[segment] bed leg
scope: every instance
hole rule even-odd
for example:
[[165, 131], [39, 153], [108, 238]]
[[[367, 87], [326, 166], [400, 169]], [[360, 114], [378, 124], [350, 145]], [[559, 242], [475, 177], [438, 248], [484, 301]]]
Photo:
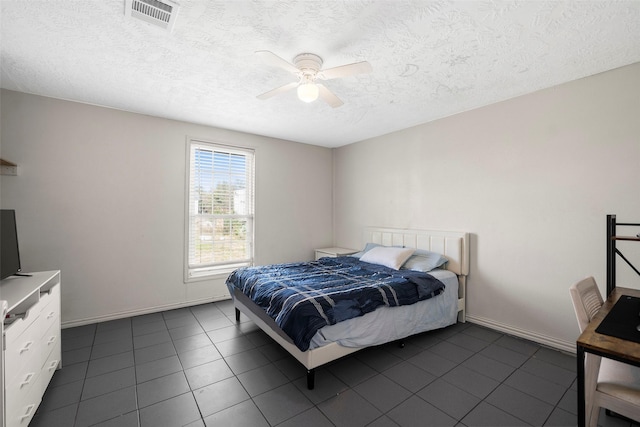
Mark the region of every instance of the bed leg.
[[240, 322], [240, 310], [237, 308], [235, 308], [235, 316], [236, 322]]
[[309, 390], [313, 390], [314, 389], [315, 381], [315, 369], [311, 369], [307, 370], [307, 387]]
[[403, 341], [402, 339], [398, 341], [398, 347], [400, 348], [404, 348], [405, 346], [405, 344], [404, 339]]

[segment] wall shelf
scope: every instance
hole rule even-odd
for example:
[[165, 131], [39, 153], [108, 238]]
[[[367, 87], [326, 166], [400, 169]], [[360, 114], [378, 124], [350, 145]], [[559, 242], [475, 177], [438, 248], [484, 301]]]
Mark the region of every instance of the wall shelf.
[[636, 241], [640, 241], [640, 237], [628, 236], [613, 236], [612, 239], [615, 240]]
[[15, 164], [11, 162], [7, 161], [3, 159], [0, 159], [0, 175], [4, 175], [15, 176], [18, 174], [18, 166]]

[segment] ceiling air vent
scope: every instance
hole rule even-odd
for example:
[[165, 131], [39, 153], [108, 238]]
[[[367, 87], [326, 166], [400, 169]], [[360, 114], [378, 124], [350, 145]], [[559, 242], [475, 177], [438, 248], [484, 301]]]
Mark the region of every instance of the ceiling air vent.
[[171, 32], [177, 16], [179, 5], [174, 2], [166, 0], [125, 0], [125, 15], [131, 17], [143, 20], [154, 25], [159, 26]]

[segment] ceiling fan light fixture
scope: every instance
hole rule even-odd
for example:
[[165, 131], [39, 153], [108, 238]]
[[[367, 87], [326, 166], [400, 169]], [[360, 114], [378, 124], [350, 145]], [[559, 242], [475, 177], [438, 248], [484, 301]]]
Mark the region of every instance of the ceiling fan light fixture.
[[309, 103], [314, 101], [318, 99], [319, 93], [319, 89], [316, 84], [312, 83], [304, 83], [299, 85], [297, 89], [297, 93], [298, 97], [301, 101]]
[[352, 75], [372, 72], [372, 67], [368, 62], [363, 61], [322, 70], [323, 61], [319, 56], [309, 53], [298, 54], [291, 63], [269, 51], [264, 50], [256, 52], [266, 64], [284, 69], [296, 76], [298, 80], [273, 89], [257, 96], [258, 99], [266, 100], [278, 94], [297, 88], [297, 96], [301, 101], [310, 103], [320, 98], [330, 106], [336, 108], [344, 104], [331, 90], [321, 83], [316, 83], [317, 79], [326, 80], [347, 77]]

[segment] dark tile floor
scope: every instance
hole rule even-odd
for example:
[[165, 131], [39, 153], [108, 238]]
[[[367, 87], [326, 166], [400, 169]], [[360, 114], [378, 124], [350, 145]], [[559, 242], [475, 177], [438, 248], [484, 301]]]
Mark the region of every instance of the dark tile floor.
[[[470, 323], [460, 324], [415, 336], [407, 340], [404, 348], [391, 344], [364, 350], [319, 369], [316, 374], [316, 387], [312, 392], [306, 389], [306, 370], [243, 315], [241, 324], [235, 324], [233, 307], [230, 301], [214, 303], [62, 330], [63, 368], [56, 372], [32, 423], [31, 427], [132, 426], [154, 427], [169, 426], [283, 426], [522, 426], [571, 426], [576, 424], [576, 374], [574, 357]], [[601, 425], [630, 427], [628, 423], [601, 413]]]

